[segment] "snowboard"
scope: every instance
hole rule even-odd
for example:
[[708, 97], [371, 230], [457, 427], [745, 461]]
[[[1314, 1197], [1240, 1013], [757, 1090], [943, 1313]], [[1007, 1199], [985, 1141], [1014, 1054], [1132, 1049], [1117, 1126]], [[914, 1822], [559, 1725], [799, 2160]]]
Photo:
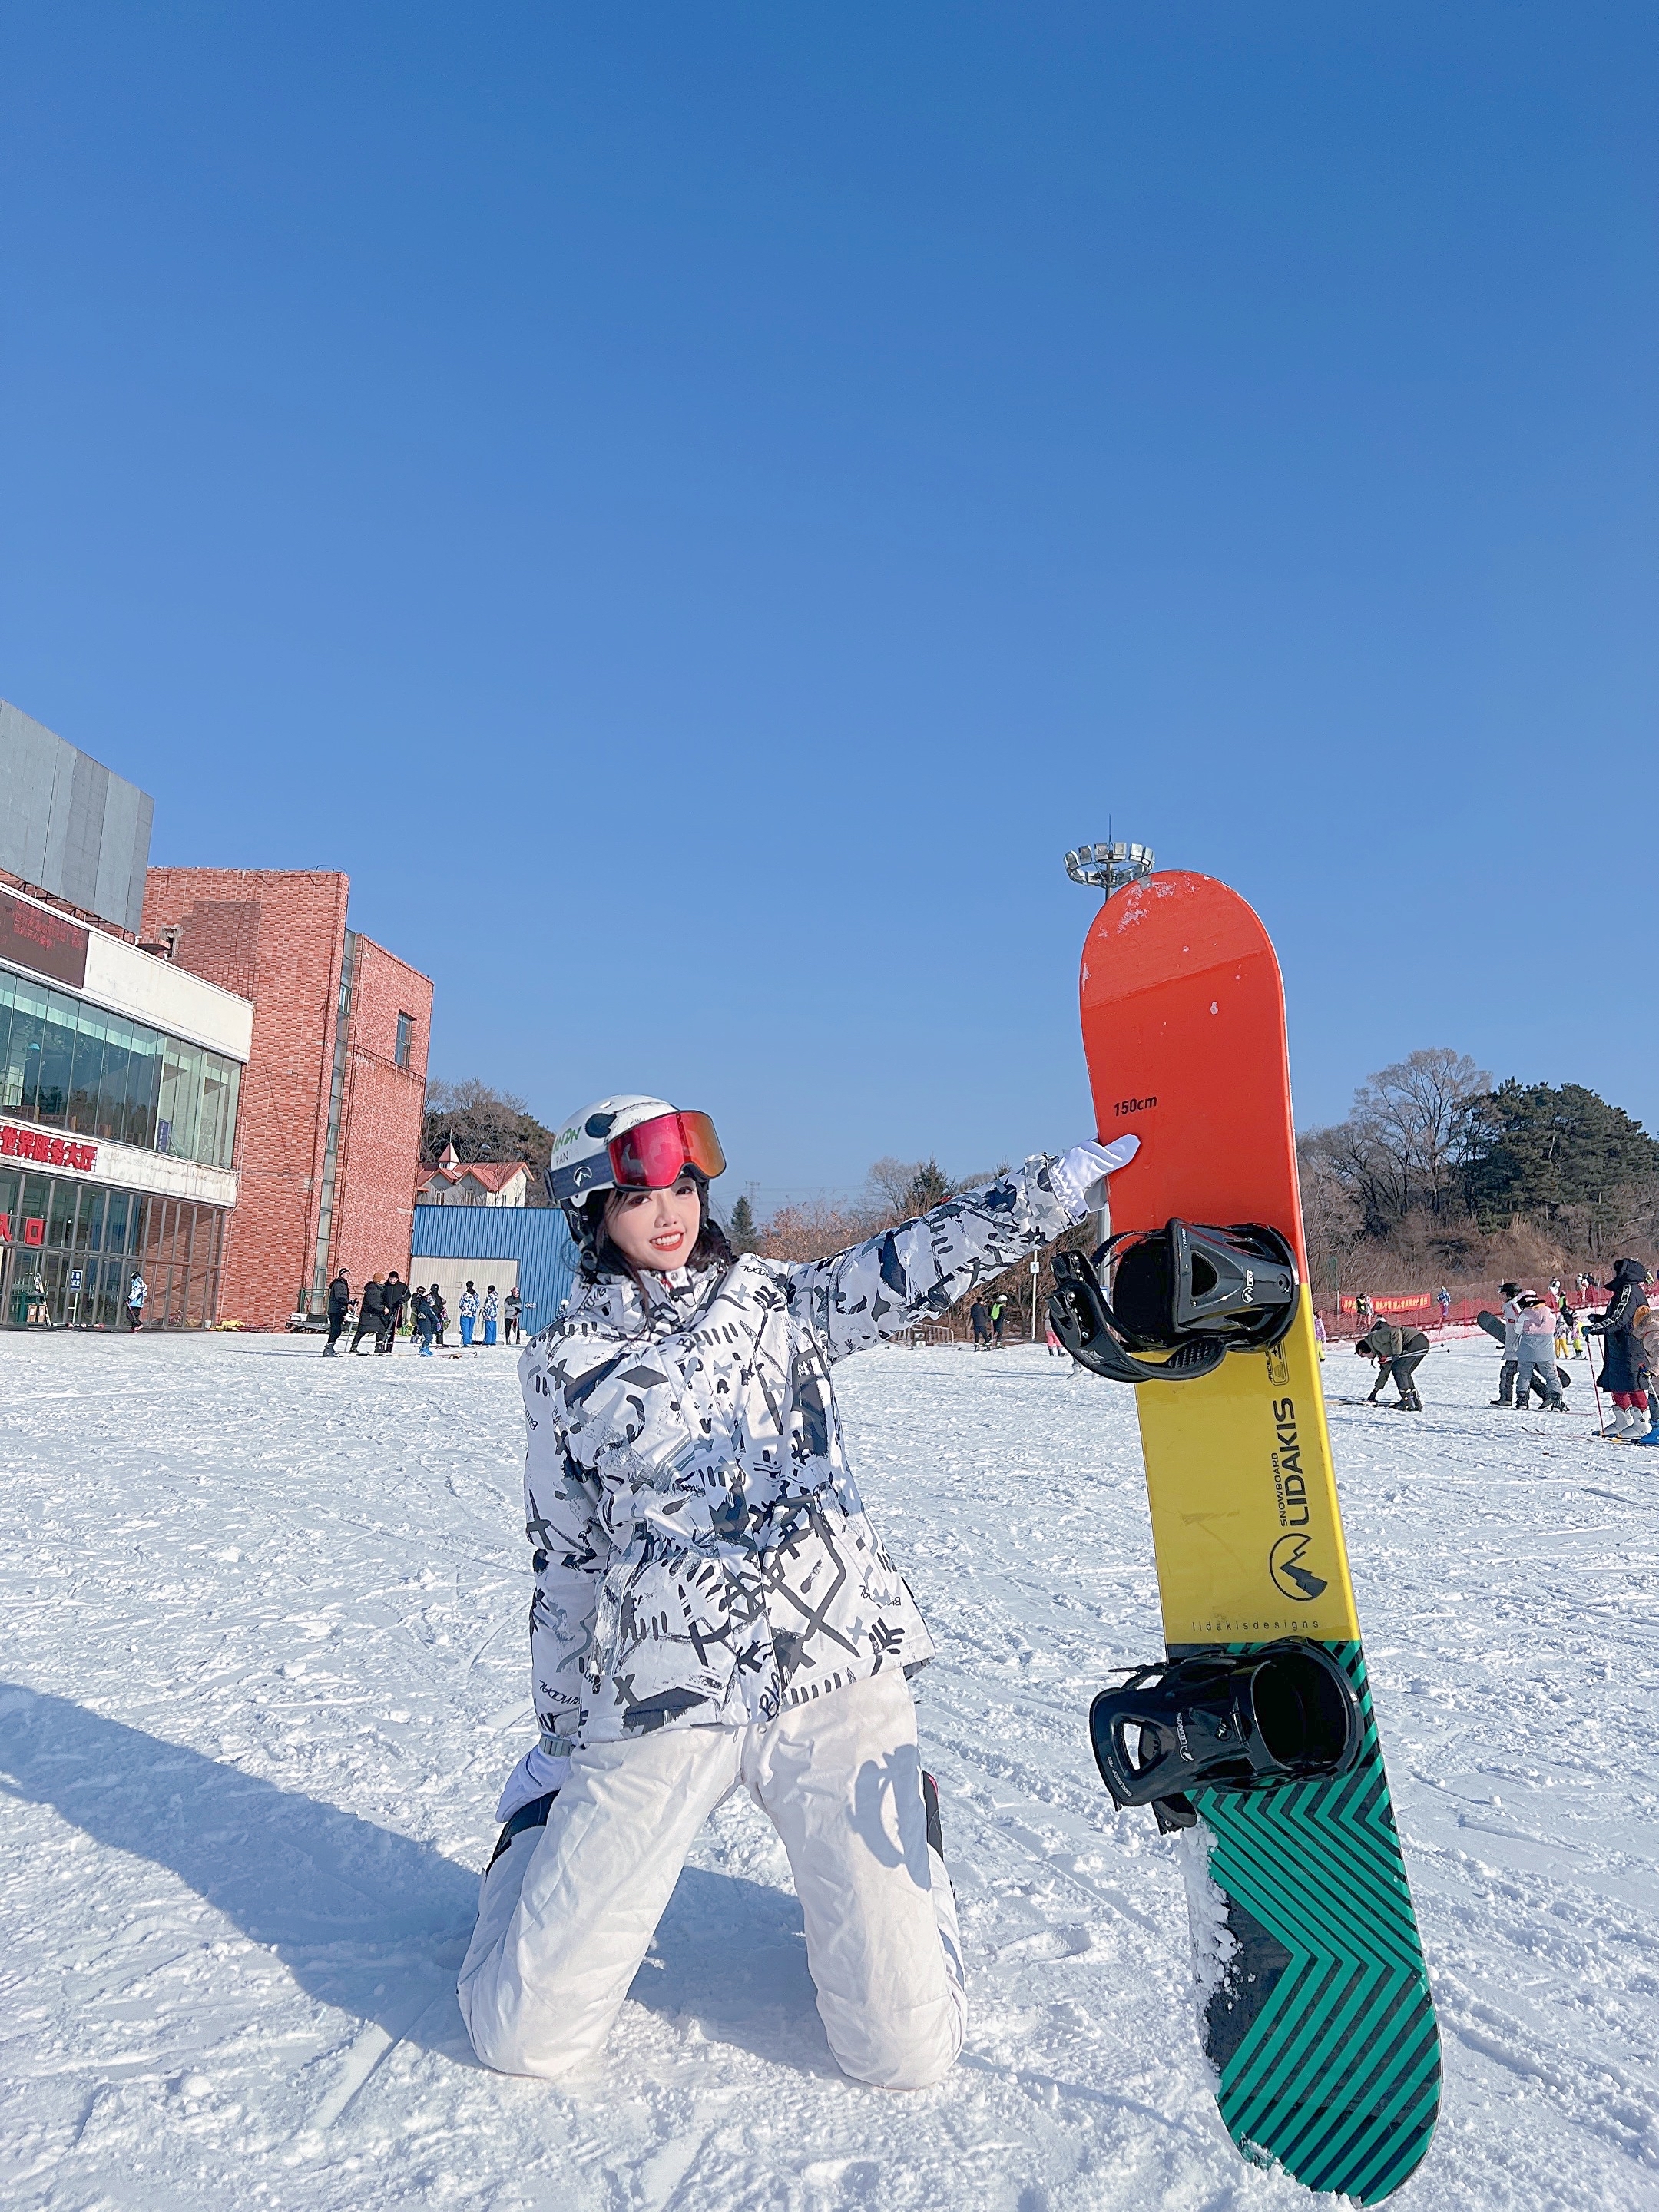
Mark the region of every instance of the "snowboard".
[[1205, 2047], [1223, 2120], [1238, 2148], [1256, 2163], [1276, 2162], [1309, 2188], [1376, 2204], [1398, 2188], [1425, 2155], [1437, 2115], [1440, 2063], [1437, 2023], [1370, 1699], [1327, 1432], [1299, 1201], [1281, 975], [1270, 939], [1249, 905], [1221, 883], [1193, 872], [1152, 874], [1111, 894], [1090, 928], [1081, 964], [1081, 1027], [1101, 1140], [1135, 1133], [1139, 1152], [1109, 1182], [1111, 1232], [1163, 1232], [1167, 1223], [1266, 1225], [1295, 1255], [1280, 1340], [1265, 1349], [1230, 1350], [1212, 1371], [1134, 1384], [1169, 1665], [1316, 1645], [1349, 1685], [1348, 1769], [1336, 1777], [1197, 1790], [1173, 1802], [1197, 1822], [1183, 1838]]

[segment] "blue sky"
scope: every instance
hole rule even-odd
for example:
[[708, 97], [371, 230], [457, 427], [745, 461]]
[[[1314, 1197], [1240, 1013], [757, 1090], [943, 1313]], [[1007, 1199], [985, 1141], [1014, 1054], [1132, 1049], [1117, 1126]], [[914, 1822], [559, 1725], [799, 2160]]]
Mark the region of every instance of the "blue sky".
[[737, 1178], [776, 1191], [855, 1183], [875, 1155], [934, 1153], [957, 1171], [1077, 1136], [1087, 1121], [1074, 979], [1091, 900], [1064, 880], [1063, 848], [1108, 825], [1240, 887], [1273, 928], [1287, 974], [1300, 1120], [1338, 1118], [1366, 1073], [1420, 1044], [1455, 1044], [1503, 1074], [1585, 1082], [1659, 1124], [1653, 1007], [1656, 854], [1654, 11], [1632, 5], [905, 6], [2, 8], [0, 693], [155, 793], [158, 861], [348, 868], [355, 921], [436, 979], [433, 1070], [517, 1088], [549, 1119], [605, 1089], [651, 1088], [716, 1113]]

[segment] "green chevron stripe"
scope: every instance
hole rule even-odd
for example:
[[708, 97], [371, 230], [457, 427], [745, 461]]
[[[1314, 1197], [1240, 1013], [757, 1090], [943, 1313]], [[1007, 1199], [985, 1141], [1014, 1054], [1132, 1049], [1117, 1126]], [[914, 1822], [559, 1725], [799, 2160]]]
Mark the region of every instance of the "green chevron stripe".
[[1392, 2176], [1379, 2195], [1392, 2190], [1417, 2161], [1413, 2159], [1401, 2169], [1401, 2136], [1410, 2139], [1420, 2135], [1425, 2148], [1437, 2109], [1440, 2066], [1437, 2038], [1418, 2036], [1414, 2046], [1414, 2063], [1407, 2064], [1408, 2053], [1401, 2056], [1396, 2092], [1379, 2108], [1370, 2124], [1333, 2148], [1340, 2156], [1332, 2166], [1358, 2179], [1351, 2186], [1362, 2201], [1370, 2201], [1364, 2193], [1385, 2175]]
[[[1352, 1680], [1362, 1704], [1364, 1751], [1355, 1769], [1341, 1778], [1255, 1793], [1204, 1791], [1195, 1799], [1210, 1844], [1210, 1875], [1230, 1902], [1242, 1944], [1231, 2011], [1210, 2014], [1212, 2033], [1222, 2034], [1218, 2104], [1229, 2131], [1249, 2154], [1278, 2162], [1310, 2189], [1346, 2193], [1360, 2204], [1380, 2202], [1417, 2166], [1427, 2148], [1437, 2111], [1439, 2066], [1437, 2033], [1358, 1643], [1327, 1645]], [[1257, 1954], [1261, 1978], [1255, 1986], [1242, 1978]], [[1278, 1949], [1258, 1953], [1263, 1937]]]

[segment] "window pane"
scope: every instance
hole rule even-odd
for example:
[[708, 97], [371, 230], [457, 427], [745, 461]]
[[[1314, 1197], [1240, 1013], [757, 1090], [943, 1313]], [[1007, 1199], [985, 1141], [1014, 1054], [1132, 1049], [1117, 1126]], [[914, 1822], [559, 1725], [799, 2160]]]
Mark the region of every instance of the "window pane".
[[218, 1164], [228, 1169], [234, 1161], [237, 1111], [240, 1097], [240, 1064], [234, 1060], [225, 1062], [227, 1084], [225, 1106], [222, 1124]]
[[106, 1041], [106, 1024], [102, 1014], [88, 1005], [79, 1008], [70, 1085], [69, 1127], [79, 1134], [95, 1135], [98, 1099]]
[[[186, 1158], [193, 1157], [199, 1115], [203, 1057], [201, 1049], [171, 1038], [164, 1040], [155, 1149]], [[162, 1142], [163, 1127], [167, 1133]]]
[[20, 981], [13, 985], [14, 1006], [8, 1045], [8, 1062], [5, 1071], [4, 1105], [26, 1119], [34, 1119], [47, 994]]
[[76, 1235], [76, 1243], [94, 1255], [102, 1249], [104, 1220], [107, 1194], [101, 1190], [88, 1190], [84, 1196]]
[[45, 1124], [61, 1127], [66, 1120], [76, 1012], [75, 1002], [55, 992], [47, 994], [48, 1002], [44, 1027], [35, 1118]]
[[127, 1249], [131, 1225], [130, 1212], [131, 1203], [128, 1194], [113, 1190], [109, 1194], [106, 1218], [106, 1250], [118, 1255]]
[[94, 1120], [94, 1135], [104, 1140], [120, 1140], [124, 1132], [132, 1024], [112, 1016], [106, 1023], [106, 1044]]
[[124, 1141], [131, 1145], [149, 1148], [155, 1144], [156, 1117], [161, 1070], [161, 1040], [156, 1032], [144, 1025], [134, 1024], [130, 1050]]
[[223, 1111], [225, 1087], [222, 1060], [217, 1054], [205, 1053], [203, 1060], [202, 1097], [200, 1116], [194, 1155], [197, 1159], [207, 1164], [216, 1164], [220, 1139], [220, 1121]]
[[52, 1185], [46, 1239], [48, 1246], [56, 1249], [70, 1244], [78, 1188], [72, 1181], [56, 1181]]

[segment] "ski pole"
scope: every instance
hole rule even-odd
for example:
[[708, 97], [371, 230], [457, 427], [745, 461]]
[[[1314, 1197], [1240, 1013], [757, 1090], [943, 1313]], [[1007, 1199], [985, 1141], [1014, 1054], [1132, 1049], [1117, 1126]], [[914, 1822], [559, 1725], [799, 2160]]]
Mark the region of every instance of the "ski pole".
[[1599, 1382], [1595, 1376], [1592, 1359], [1592, 1384], [1597, 1408], [1596, 1419], [1598, 1430], [1604, 1425], [1602, 1407], [1599, 1390]]

